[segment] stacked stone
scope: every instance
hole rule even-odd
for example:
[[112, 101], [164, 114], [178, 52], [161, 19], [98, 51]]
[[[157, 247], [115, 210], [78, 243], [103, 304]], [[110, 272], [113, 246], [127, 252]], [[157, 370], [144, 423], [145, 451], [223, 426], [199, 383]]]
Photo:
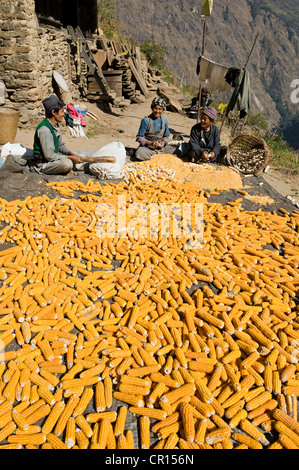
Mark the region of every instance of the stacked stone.
[[[1, 0], [0, 7], [0, 28], [1, 32], [0, 43], [0, 79], [5, 83], [5, 106], [21, 110], [20, 125], [25, 124], [31, 116], [37, 116], [40, 109], [42, 99], [53, 91], [52, 74], [54, 70], [58, 71], [69, 85], [69, 55], [66, 29], [57, 29], [51, 26], [40, 26], [36, 14], [34, 0], [20, 0], [16, 3], [9, 0]], [[75, 96], [79, 92], [71, 85], [71, 91]]]

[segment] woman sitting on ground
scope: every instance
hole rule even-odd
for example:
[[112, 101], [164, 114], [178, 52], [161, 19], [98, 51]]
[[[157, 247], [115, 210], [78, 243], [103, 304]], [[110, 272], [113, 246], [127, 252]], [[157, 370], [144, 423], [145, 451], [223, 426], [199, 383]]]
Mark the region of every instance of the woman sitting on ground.
[[139, 130], [137, 134], [136, 141], [139, 142], [139, 147], [136, 149], [135, 156], [138, 160], [149, 160], [151, 156], [160, 153], [174, 154], [176, 147], [169, 144], [170, 133], [167, 120], [167, 119], [161, 116], [166, 107], [166, 102], [161, 98], [157, 97], [152, 101], [151, 106], [152, 111], [150, 115], [142, 119]]
[[212, 107], [209, 107], [202, 110], [201, 115], [200, 122], [193, 126], [191, 130], [189, 144], [189, 157], [192, 162], [219, 162], [223, 159], [226, 152], [226, 147], [221, 147], [220, 142], [220, 134], [219, 130], [214, 123], [216, 119], [217, 113], [216, 109]]

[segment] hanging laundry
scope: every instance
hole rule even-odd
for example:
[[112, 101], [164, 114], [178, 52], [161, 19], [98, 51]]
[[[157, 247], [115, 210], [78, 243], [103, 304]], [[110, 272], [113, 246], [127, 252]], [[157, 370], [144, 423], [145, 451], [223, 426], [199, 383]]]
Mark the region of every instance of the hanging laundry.
[[71, 104], [67, 104], [66, 110], [71, 116], [74, 121], [79, 120], [76, 122], [79, 122], [83, 127], [87, 125], [86, 124], [82, 114], [79, 113]]
[[231, 67], [233, 68], [230, 68], [225, 76], [225, 80], [233, 87], [234, 87], [237, 85], [241, 71], [240, 69]]
[[199, 56], [197, 63], [197, 70], [199, 77], [200, 82], [209, 82], [209, 87], [211, 90], [218, 91], [228, 92], [231, 90], [231, 86], [229, 84], [225, 79], [225, 77], [229, 70], [229, 68], [225, 66], [209, 60], [203, 56]]
[[233, 93], [226, 109], [226, 115], [235, 108], [235, 105], [240, 112], [239, 115], [240, 119], [244, 118], [248, 113], [250, 109], [250, 79], [248, 71], [245, 69], [238, 76], [236, 80], [236, 84], [235, 89]]
[[72, 136], [77, 137], [83, 137], [87, 138], [83, 130], [82, 126], [86, 126], [85, 120], [84, 120], [83, 116], [79, 113], [77, 111], [72, 105], [68, 104], [66, 108], [65, 118], [66, 124]]
[[213, 4], [213, 0], [203, 0], [203, 2], [201, 14], [203, 16], [210, 16], [212, 12]]

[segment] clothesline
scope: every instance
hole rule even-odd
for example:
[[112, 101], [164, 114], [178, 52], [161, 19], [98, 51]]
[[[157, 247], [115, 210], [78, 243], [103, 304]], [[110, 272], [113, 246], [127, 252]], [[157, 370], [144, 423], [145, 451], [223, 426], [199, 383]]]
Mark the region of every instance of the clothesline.
[[231, 90], [231, 86], [226, 82], [225, 77], [229, 70], [229, 67], [223, 65], [210, 60], [203, 56], [199, 56], [197, 64], [197, 73], [201, 82], [206, 82], [207, 80], [212, 91], [219, 91], [228, 92]]

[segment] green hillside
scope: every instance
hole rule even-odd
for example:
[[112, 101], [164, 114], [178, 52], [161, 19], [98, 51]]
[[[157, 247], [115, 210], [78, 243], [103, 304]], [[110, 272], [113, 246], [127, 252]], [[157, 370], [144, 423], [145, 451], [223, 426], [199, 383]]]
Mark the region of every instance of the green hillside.
[[[248, 67], [251, 81], [252, 99], [252, 109], [257, 113], [261, 112], [268, 118], [270, 128], [274, 127], [287, 138], [290, 145], [299, 148], [298, 139], [294, 136], [299, 135], [297, 115], [299, 106], [291, 100], [291, 95], [294, 90], [290, 85], [298, 77], [299, 37], [298, 30], [299, 0], [227, 0], [223, 2], [215, 0], [212, 14], [207, 21], [205, 48], [206, 57], [218, 63], [240, 68], [246, 61], [257, 32], [259, 36]], [[125, 0], [110, 0], [115, 2], [115, 15], [119, 23], [122, 34], [133, 38], [139, 44], [143, 44], [146, 40], [162, 46], [165, 51], [165, 67], [180, 79], [184, 77], [185, 83], [191, 86], [197, 86], [196, 66], [202, 43], [202, 22], [200, 16], [202, 1], [186, 0], [158, 0]], [[222, 95], [219, 99], [226, 102], [229, 98]], [[129, 15], [129, 10], [135, 14]]]
[[298, 27], [299, 9], [299, 3], [293, 0], [253, 0], [249, 1], [251, 5], [253, 17], [262, 9], [268, 10], [275, 14], [279, 18], [285, 22], [287, 26], [296, 28]]

